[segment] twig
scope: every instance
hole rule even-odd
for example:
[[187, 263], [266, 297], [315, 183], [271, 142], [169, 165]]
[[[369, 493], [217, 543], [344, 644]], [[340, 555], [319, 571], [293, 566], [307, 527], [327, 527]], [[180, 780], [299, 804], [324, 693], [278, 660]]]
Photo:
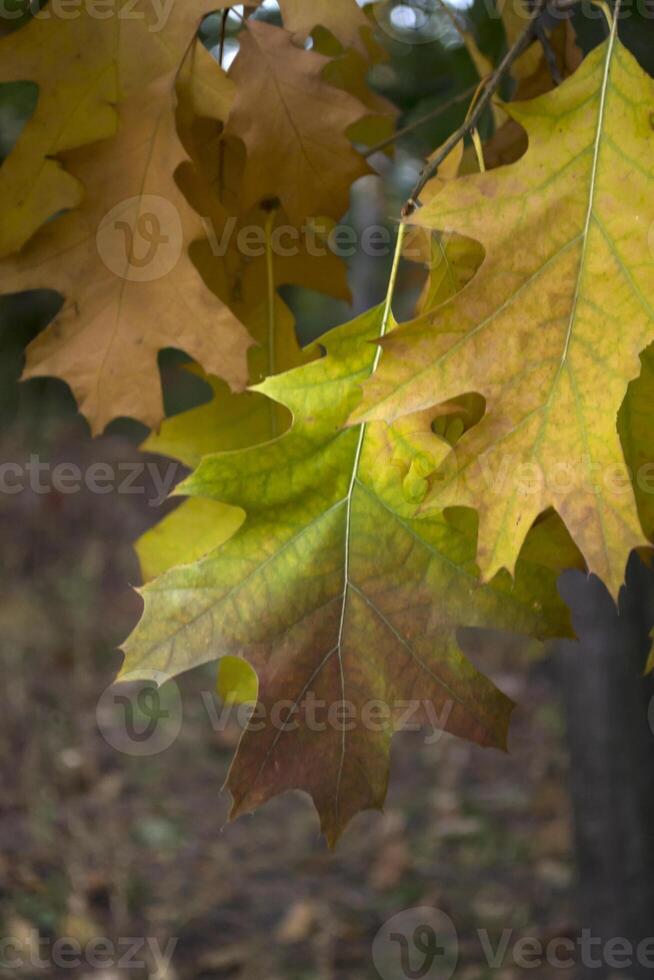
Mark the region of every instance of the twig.
[[422, 172], [408, 200], [402, 210], [402, 218], [408, 218], [419, 205], [419, 196], [425, 185], [437, 172], [439, 167], [456, 145], [470, 132], [476, 127], [483, 113], [491, 101], [505, 74], [533, 40], [538, 21], [546, 8], [548, 0], [536, 0], [533, 13], [523, 32], [516, 40], [487, 81], [482, 95], [464, 123], [453, 133]]
[[[218, 168], [219, 196], [222, 200], [224, 189], [225, 144], [224, 141], [224, 133], [221, 134], [218, 150]], [[221, 68], [223, 68], [223, 64], [226, 36], [226, 29], [230, 11], [229, 9], [225, 9], [222, 15], [219, 43], [219, 56], [218, 60]]]
[[558, 65], [556, 54], [548, 37], [543, 23], [539, 22], [536, 26], [535, 35], [542, 47], [544, 56], [552, 79], [555, 85], [559, 85], [563, 82], [563, 77]]
[[226, 36], [226, 27], [230, 12], [227, 8], [222, 14], [221, 23], [221, 28], [219, 42], [219, 56], [218, 60], [221, 67], [223, 67], [224, 52]]
[[443, 114], [458, 103], [467, 100], [476, 90], [477, 86], [472, 86], [441, 105], [420, 118], [408, 124], [396, 131], [390, 136], [374, 145], [365, 151], [364, 156], [368, 157], [384, 149], [397, 140], [410, 133]]

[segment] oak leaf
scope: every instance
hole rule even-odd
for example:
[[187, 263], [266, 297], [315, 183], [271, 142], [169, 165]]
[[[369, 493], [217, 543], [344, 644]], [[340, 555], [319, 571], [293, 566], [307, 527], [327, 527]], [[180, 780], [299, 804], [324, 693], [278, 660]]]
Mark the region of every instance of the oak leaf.
[[47, 8], [19, 30], [0, 40], [0, 83], [29, 80], [39, 86], [37, 105], [8, 157], [0, 168], [0, 199], [2, 203], [2, 221], [0, 225], [0, 258], [20, 249], [43, 223], [59, 212], [79, 205], [83, 197], [83, 186], [77, 178], [63, 169], [59, 157], [77, 147], [114, 136], [118, 127], [114, 106], [118, 98], [119, 83], [110, 30], [98, 30], [99, 22], [83, 14], [71, 21], [51, 14]]
[[[415, 308], [416, 315], [428, 312], [454, 296], [471, 280], [482, 262], [484, 254], [479, 242], [449, 233], [444, 234], [415, 225], [406, 230], [403, 252], [405, 258], [426, 265], [427, 277]], [[463, 159], [463, 144], [459, 143], [443, 161], [436, 175], [428, 181], [421, 195], [422, 202], [426, 204], [441, 192], [446, 183], [457, 178]], [[439, 152], [439, 148], [428, 158], [427, 163]]]
[[0, 257], [18, 250], [45, 221], [62, 211], [82, 203], [84, 184], [60, 165], [64, 153], [116, 135], [120, 125], [120, 106], [151, 85], [160, 91], [165, 79], [172, 80], [205, 12], [232, 5], [231, 0], [218, 0], [213, 5], [202, 0], [160, 6], [147, 0], [120, 0], [100, 17], [85, 4], [68, 17], [45, 6], [20, 29], [0, 40], [0, 83], [27, 79], [39, 86], [38, 102], [14, 149], [0, 170], [0, 188], [3, 212], [2, 229], [0, 233]]
[[308, 38], [316, 27], [325, 28], [336, 37], [343, 47], [357, 49], [366, 57], [368, 53], [367, 38], [371, 31], [370, 22], [356, 0], [300, 0], [280, 0], [280, 6], [284, 27], [302, 42]]
[[[197, 42], [192, 58], [186, 59], [178, 80], [178, 132], [189, 158], [177, 171], [177, 181], [194, 210], [203, 215], [207, 238], [193, 245], [192, 256], [207, 278], [220, 277], [219, 294], [233, 305], [236, 313], [260, 344], [262, 340], [248, 320], [249, 309], [267, 296], [267, 264], [264, 229], [271, 218], [275, 287], [298, 285], [345, 300], [350, 300], [345, 264], [330, 246], [328, 236], [333, 224], [325, 219], [311, 227], [292, 227], [282, 209], [273, 212], [255, 207], [243, 212], [238, 207], [244, 159], [237, 145], [223, 137], [224, 125], [230, 113], [236, 90], [234, 82], [217, 64], [201, 44]], [[249, 375], [252, 383], [264, 377]], [[252, 233], [259, 237], [248, 245]], [[284, 362], [283, 369], [293, 366], [291, 362]]]
[[[258, 720], [245, 731], [228, 779], [235, 817], [287, 789], [303, 789], [313, 796], [327, 840], [333, 844], [351, 817], [363, 808], [381, 807], [386, 793], [390, 741], [407, 701], [416, 706], [414, 720], [438, 719], [446, 730], [489, 746], [504, 746], [512, 703], [461, 654], [455, 638], [458, 625], [514, 629], [541, 636], [569, 632], [568, 615], [554, 588], [561, 557], [571, 551], [565, 530], [553, 514], [534, 530], [519, 562], [515, 584], [503, 572], [489, 585], [480, 587], [475, 562], [475, 514], [461, 509], [416, 520], [404, 490], [404, 477], [416, 450], [411, 421], [391, 428], [381, 425], [343, 429], [343, 424], [360, 396], [359, 384], [374, 368], [377, 354], [369, 341], [380, 332], [385, 315], [377, 308], [320, 339], [328, 356], [262, 382], [256, 390], [284, 404], [293, 414], [293, 426], [285, 435], [252, 449], [206, 456], [179, 491], [243, 508], [246, 520], [234, 535], [199, 562], [170, 570], [143, 589], [145, 608], [142, 621], [125, 646], [124, 672], [134, 675], [154, 668], [169, 676], [224, 655], [245, 657], [259, 674]], [[312, 699], [357, 713], [352, 731], [337, 723], [312, 725], [307, 702]], [[280, 702], [298, 711], [287, 731], [271, 721]], [[373, 726], [363, 716], [369, 704], [388, 706], [388, 715], [377, 713]], [[444, 443], [432, 435], [434, 453], [447, 450]]]
[[329, 58], [294, 46], [289, 32], [262, 22], [250, 20], [240, 36], [240, 50], [229, 75], [237, 84], [235, 103], [227, 123], [226, 136], [240, 138], [246, 146], [246, 156], [242, 181], [240, 210], [245, 211], [262, 200], [279, 198], [291, 224], [299, 228], [306, 219], [324, 215], [338, 219], [347, 211], [351, 183], [370, 171], [363, 157], [356, 152], [346, 134], [348, 129], [369, 113], [367, 107], [347, 92], [328, 84], [321, 76]]
[[[159, 432], [150, 434], [142, 449], [177, 459], [190, 468], [198, 466], [203, 456], [219, 451], [228, 452], [258, 444], [275, 437], [289, 427], [290, 416], [284, 407], [253, 391], [234, 393], [218, 378], [205, 376], [196, 366], [191, 368], [210, 385], [212, 397], [207, 403], [164, 421]], [[231, 537], [243, 521], [243, 510], [219, 501], [191, 496], [140, 538], [136, 545], [144, 580], [155, 578], [173, 566], [197, 560]], [[286, 370], [307, 359], [297, 344], [292, 314], [279, 296], [275, 295], [271, 318], [266, 299], [255, 307], [246, 296], [243, 317], [258, 344], [249, 351], [250, 378], [255, 382], [274, 372]]]
[[352, 420], [393, 419], [467, 392], [479, 392], [488, 402], [484, 418], [460, 439], [443, 480], [434, 479], [429, 502], [438, 508], [452, 502], [476, 507], [480, 516], [480, 563], [487, 578], [503, 567], [512, 570], [524, 538], [537, 515], [552, 505], [559, 513], [590, 566], [616, 594], [622, 580], [627, 554], [644, 540], [615, 421], [629, 381], [639, 373], [639, 354], [654, 336], [654, 257], [648, 237], [654, 224], [654, 136], [650, 117], [654, 84], [618, 40], [614, 27], [609, 40], [594, 51], [561, 87], [531, 102], [507, 105], [507, 111], [527, 129], [530, 149], [516, 165], [453, 181], [414, 218], [422, 226], [454, 231], [479, 240], [487, 253], [478, 274], [456, 298], [386, 338], [387, 353]]
[[[228, 307], [208, 289], [188, 256], [188, 244], [206, 235], [199, 216], [189, 207], [175, 182], [174, 172], [186, 157], [176, 132], [174, 86], [180, 59], [192, 43], [203, 12], [216, 6], [200, 0], [174, 5], [161, 31], [148, 33], [147, 4], [142, 3], [144, 19], [121, 20], [119, 7], [110, 20], [99, 20], [82, 11], [73, 26], [92, 21], [87, 41], [96, 58], [96, 72], [117, 77], [119, 125], [115, 136], [61, 157], [68, 173], [85, 188], [84, 205], [47, 222], [17, 256], [7, 259], [0, 268], [0, 285], [6, 292], [49, 287], [64, 295], [64, 307], [53, 323], [28, 347], [25, 378], [52, 374], [67, 381], [95, 433], [102, 430], [111, 419], [126, 414], [155, 427], [164, 415], [156, 355], [162, 347], [178, 347], [239, 390], [247, 383], [246, 353], [252, 339]], [[54, 49], [53, 77], [67, 70]], [[86, 104], [87, 92], [81, 85], [77, 101]], [[39, 122], [38, 110], [24, 132]], [[14, 152], [21, 152], [22, 136]]]

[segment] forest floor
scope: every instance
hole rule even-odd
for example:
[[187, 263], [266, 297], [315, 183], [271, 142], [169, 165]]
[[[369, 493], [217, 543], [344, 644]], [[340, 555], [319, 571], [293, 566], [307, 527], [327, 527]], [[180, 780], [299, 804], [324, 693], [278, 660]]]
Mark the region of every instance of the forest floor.
[[[518, 702], [508, 755], [428, 733], [405, 733], [395, 738], [386, 813], [365, 813], [354, 821], [332, 854], [320, 838], [316, 816], [307, 797], [290, 793], [269, 803], [253, 816], [227, 824], [228, 794], [220, 792], [239, 733], [236, 722], [217, 727], [206, 702], [214, 702], [215, 664], [180, 678], [184, 720], [179, 735], [165, 752], [138, 758], [116, 751], [101, 734], [96, 718], [97, 702], [122, 663], [117, 647], [138, 620], [141, 601], [128, 585], [139, 581], [131, 543], [158, 515], [149, 504], [154, 492], [140, 494], [34, 493], [0, 495], [2, 684], [3, 696], [0, 813], [0, 925], [21, 955], [4, 976], [112, 980], [126, 975], [164, 980], [361, 980], [378, 977], [371, 951], [376, 933], [391, 916], [411, 907], [437, 907], [453, 919], [459, 938], [458, 980], [508, 979], [525, 974], [513, 960], [518, 937], [549, 938], [573, 936], [571, 838], [564, 741], [553, 673], [525, 644], [496, 637], [468, 637], [466, 648], [497, 684]], [[96, 459], [116, 464], [140, 459], [132, 444], [118, 437], [81, 441], [62, 436], [51, 458], [87, 465]], [[125, 937], [147, 937], [153, 946], [175, 940], [171, 966], [157, 969], [153, 955], [143, 968], [121, 969], [117, 959], [128, 952]], [[58, 936], [75, 938], [84, 952], [79, 966], [37, 965], [37, 953], [48, 957]], [[90, 966], [89, 941], [106, 936], [115, 949]], [[503, 962], [489, 966], [482, 937], [494, 948], [505, 939]], [[539, 978], [569, 974], [545, 966], [527, 972]], [[402, 977], [382, 965], [383, 980]], [[4, 446], [4, 460], [16, 449]]]

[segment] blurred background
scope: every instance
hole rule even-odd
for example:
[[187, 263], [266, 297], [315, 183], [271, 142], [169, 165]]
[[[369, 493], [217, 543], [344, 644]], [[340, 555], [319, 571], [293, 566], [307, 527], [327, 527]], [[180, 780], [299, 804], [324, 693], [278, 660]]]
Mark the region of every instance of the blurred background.
[[[319, 838], [317, 818], [308, 800], [297, 793], [276, 799], [250, 818], [226, 825], [228, 799], [220, 792], [239, 734], [238, 721], [215, 724], [220, 705], [215, 690], [215, 664], [186, 675], [162, 690], [163, 706], [177, 735], [160, 753], [145, 757], [119, 741], [120, 710], [98, 722], [98, 703], [122, 663], [117, 648], [140, 617], [139, 570], [132, 544], [172, 504], [157, 505], [157, 480], [170, 461], [138, 452], [147, 430], [129, 419], [114, 421], [102, 437], [92, 439], [67, 387], [54, 379], [20, 380], [25, 345], [56, 315], [61, 298], [46, 292], [0, 297], [0, 461], [105, 463], [117, 468], [148, 461], [129, 493], [0, 493], [0, 686], [3, 704], [0, 745], [0, 929], [20, 946], [21, 966], [0, 957], [0, 973], [17, 977], [156, 977], [160, 980], [329, 980], [404, 977], [372, 952], [374, 938], [387, 920], [408, 907], [435, 907], [449, 915], [458, 931], [460, 980], [523, 975], [510, 950], [518, 937], [574, 939], [585, 925], [601, 936], [640, 939], [654, 932], [654, 745], [651, 685], [640, 677], [654, 620], [654, 585], [651, 572], [634, 556], [618, 615], [600, 583], [571, 574], [563, 584], [581, 641], [547, 648], [496, 635], [462, 636], [463, 649], [518, 703], [508, 756], [434, 734], [406, 733], [395, 737], [391, 785], [385, 813], [358, 816], [333, 854]], [[384, 3], [378, 35], [390, 58], [372, 71], [371, 84], [399, 108], [398, 128], [413, 127], [397, 141], [394, 159], [378, 153], [379, 177], [365, 177], [353, 190], [349, 221], [358, 228], [384, 221], [391, 230], [425, 156], [460, 123], [479, 78], [460, 31], [471, 31], [481, 52], [495, 64], [507, 46], [500, 19], [481, 1], [457, 0], [448, 13], [436, 2]], [[349, 260], [351, 306], [294, 287], [284, 290], [303, 343], [382, 298], [389, 261], [357, 254]], [[56, 966], [47, 960], [57, 937], [72, 937], [83, 946], [94, 938], [150, 937], [152, 944], [135, 951], [136, 967], [107, 954], [97, 965]], [[206, 400], [207, 388], [183, 369], [185, 355], [169, 349], [159, 357], [167, 411], [171, 415]], [[34, 105], [33, 85], [0, 84], [0, 154], [7, 155]], [[654, 13], [645, 4], [624, 21], [622, 36], [647, 70], [654, 73]], [[651, 970], [549, 966], [528, 970], [533, 976], [646, 976]], [[408, 317], [421, 284], [416, 267], [403, 267], [398, 312]], [[579, 45], [586, 51], [604, 38], [603, 20], [574, 15]], [[493, 949], [512, 930], [504, 961], [490, 967], [478, 931], [485, 930]], [[203, 23], [202, 38], [211, 51], [219, 44], [216, 14]], [[238, 49], [238, 18], [229, 19], [225, 57], [232, 60]], [[277, 4], [266, 2], [257, 16], [278, 20]], [[172, 939], [175, 946], [170, 964], [157, 960]], [[491, 117], [483, 120], [482, 137], [491, 135]]]

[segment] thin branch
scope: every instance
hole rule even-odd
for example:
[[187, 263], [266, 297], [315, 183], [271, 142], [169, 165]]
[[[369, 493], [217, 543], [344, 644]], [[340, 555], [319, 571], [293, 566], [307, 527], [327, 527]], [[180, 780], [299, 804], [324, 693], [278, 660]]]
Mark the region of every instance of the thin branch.
[[[218, 150], [219, 159], [218, 163], [219, 185], [219, 195], [222, 200], [224, 189], [224, 179], [225, 151], [224, 134], [221, 134]], [[223, 11], [221, 22], [221, 28], [219, 42], [219, 56], [218, 60], [221, 68], [223, 68], [224, 53], [225, 47], [227, 22], [229, 17], [230, 12], [229, 7]]]
[[446, 112], [451, 108], [459, 103], [469, 98], [476, 90], [477, 86], [475, 85], [458, 94], [451, 99], [437, 107], [419, 119], [409, 123], [386, 138], [365, 151], [364, 156], [368, 157], [386, 148], [397, 140], [419, 128], [424, 124], [433, 120]]
[[544, 57], [554, 84], [557, 86], [561, 84], [563, 80], [563, 76], [559, 68], [555, 51], [548, 37], [543, 23], [539, 22], [536, 27], [535, 34], [541, 45], [543, 50]]
[[402, 210], [402, 218], [409, 217], [419, 205], [419, 196], [427, 182], [437, 173], [439, 167], [458, 143], [477, 126], [483, 113], [490, 103], [504, 76], [518, 58], [533, 40], [539, 19], [546, 8], [548, 0], [536, 0], [533, 13], [523, 32], [516, 40], [497, 67], [487, 80], [482, 95], [464, 123], [454, 132], [422, 172], [408, 200]]
[[221, 26], [219, 42], [219, 55], [218, 60], [221, 67], [223, 67], [223, 62], [225, 45], [226, 35], [226, 27], [230, 12], [229, 8], [223, 12], [221, 20]]

